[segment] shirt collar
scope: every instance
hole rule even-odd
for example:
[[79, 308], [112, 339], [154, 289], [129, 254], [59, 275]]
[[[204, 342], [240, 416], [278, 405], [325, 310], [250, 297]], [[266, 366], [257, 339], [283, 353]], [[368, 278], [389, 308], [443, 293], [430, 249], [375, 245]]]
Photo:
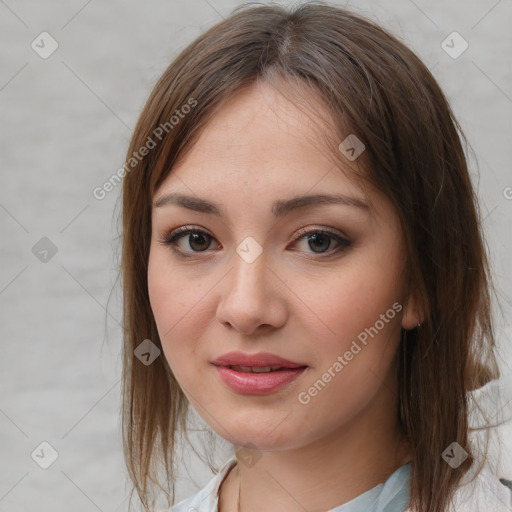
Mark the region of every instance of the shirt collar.
[[[330, 512], [403, 512], [409, 504], [411, 462], [400, 467], [384, 482], [363, 493], [346, 503], [330, 510]], [[218, 494], [222, 482], [237, 463], [236, 457], [232, 456], [221, 468], [219, 472], [197, 496], [198, 500], [196, 507], [199, 512], [218, 512]]]

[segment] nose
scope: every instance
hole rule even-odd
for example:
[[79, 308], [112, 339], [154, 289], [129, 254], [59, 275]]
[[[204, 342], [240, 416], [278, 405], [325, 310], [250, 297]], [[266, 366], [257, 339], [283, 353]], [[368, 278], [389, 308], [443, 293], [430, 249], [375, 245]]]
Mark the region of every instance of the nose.
[[266, 332], [272, 329], [278, 329], [286, 323], [288, 312], [285, 299], [286, 288], [282, 280], [268, 265], [268, 260], [263, 252], [253, 262], [248, 262], [237, 253], [235, 253], [232, 262], [232, 268], [222, 281], [221, 298], [217, 310], [217, 320], [226, 327], [234, 329], [245, 335], [252, 335], [258, 331]]

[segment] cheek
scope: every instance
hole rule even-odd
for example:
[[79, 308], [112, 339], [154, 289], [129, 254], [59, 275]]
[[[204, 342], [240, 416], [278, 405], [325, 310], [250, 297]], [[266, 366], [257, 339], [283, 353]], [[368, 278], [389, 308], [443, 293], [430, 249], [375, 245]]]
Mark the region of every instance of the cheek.
[[324, 301], [323, 320], [335, 334], [329, 331], [329, 337], [318, 337], [316, 350], [317, 358], [314, 370], [298, 391], [301, 395], [296, 397], [301, 405], [296, 405], [297, 411], [302, 420], [300, 430], [325, 435], [340, 425], [347, 423], [372, 403], [382, 388], [393, 384], [389, 379], [398, 344], [400, 331], [400, 306], [390, 288], [386, 293], [377, 285], [365, 280], [345, 281], [346, 287], [332, 286], [329, 300]]
[[[366, 402], [381, 384], [387, 373], [395, 355], [400, 333], [402, 311], [401, 294], [400, 267], [391, 261], [399, 261], [398, 255], [389, 255], [389, 261], [377, 261], [372, 251], [368, 251], [365, 256], [352, 261], [347, 259], [343, 268], [329, 279], [323, 281], [323, 286], [313, 286], [314, 279], [305, 289], [310, 290], [304, 300], [316, 314], [302, 328], [313, 334], [314, 326], [321, 328], [317, 332], [316, 352], [318, 356], [314, 374], [310, 380], [311, 385], [330, 369], [337, 377], [324, 376], [330, 382], [322, 393], [323, 397], [334, 404], [351, 402], [350, 409]], [[351, 389], [350, 395], [339, 392]], [[343, 357], [341, 363], [337, 356]]]
[[195, 314], [199, 310], [201, 297], [205, 290], [194, 284], [194, 280], [190, 278], [190, 272], [186, 269], [181, 271], [178, 265], [170, 263], [171, 258], [169, 254], [170, 249], [156, 247], [151, 250], [148, 263], [148, 290], [150, 303], [160, 334], [167, 334], [164, 338], [172, 338], [171, 333], [183, 328], [182, 324], [187, 322], [188, 317]]
[[[367, 328], [373, 326], [385, 314], [386, 331], [392, 325], [399, 323], [401, 316], [397, 309], [401, 309], [401, 289], [397, 271], [392, 267], [385, 268], [371, 261], [358, 261], [346, 266], [330, 279], [324, 281], [323, 286], [318, 286], [318, 282], [310, 282], [309, 291], [305, 296], [304, 303], [309, 304], [320, 322], [321, 331], [327, 335], [326, 339], [342, 345], [348, 343]], [[377, 327], [382, 327], [380, 321]]]
[[[196, 368], [194, 362], [195, 344], [193, 343], [194, 337], [187, 337], [187, 331], [190, 335], [190, 323], [186, 322], [198, 311], [190, 308], [200, 301], [200, 297], [194, 297], [194, 290], [180, 277], [180, 273], [171, 269], [167, 262], [166, 256], [158, 250], [151, 251], [148, 264], [148, 291], [151, 307], [161, 342], [164, 354], [174, 374], [178, 380], [187, 379], [189, 374], [196, 375], [200, 368]], [[179, 342], [187, 338], [187, 343]]]

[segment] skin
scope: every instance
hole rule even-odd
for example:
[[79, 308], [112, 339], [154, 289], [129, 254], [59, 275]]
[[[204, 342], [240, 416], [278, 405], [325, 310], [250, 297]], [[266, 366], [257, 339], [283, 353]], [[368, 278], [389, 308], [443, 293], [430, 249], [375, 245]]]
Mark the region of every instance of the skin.
[[[261, 496], [277, 510], [320, 512], [339, 506], [386, 480], [393, 471], [410, 460], [410, 449], [396, 430], [396, 352], [401, 328], [411, 329], [420, 322], [413, 297], [406, 297], [404, 275], [405, 257], [401, 229], [392, 204], [376, 190], [370, 189], [368, 197], [349, 177], [349, 165], [333, 165], [311, 119], [267, 83], [261, 82], [232, 96], [215, 115], [185, 157], [181, 158], [154, 196], [154, 203], [167, 193], [177, 192], [219, 203], [226, 211], [226, 220], [171, 204], [153, 208], [152, 233], [148, 272], [149, 297], [166, 359], [190, 402], [212, 429], [237, 447], [251, 444], [236, 455], [238, 463], [221, 485], [219, 505], [221, 512], [236, 511], [240, 486], [242, 512], [261, 511]], [[251, 353], [266, 351], [309, 366], [299, 378], [278, 392], [261, 396], [249, 396], [232, 391], [220, 379], [210, 362], [233, 349]], [[403, 307], [308, 404], [299, 403], [298, 394], [308, 390], [366, 328], [372, 326], [396, 301]], [[316, 193], [337, 193], [372, 202], [375, 211], [339, 204], [321, 205], [297, 210], [278, 220], [270, 211], [275, 200]], [[190, 258], [177, 256], [168, 245], [161, 243], [169, 231], [188, 224], [212, 236], [195, 242], [186, 234], [176, 243]], [[348, 238], [352, 244], [336, 254], [336, 239], [309, 244], [307, 235], [296, 241], [299, 228], [316, 229], [325, 228]], [[249, 235], [257, 241], [264, 251], [250, 264], [238, 255], [236, 248]], [[319, 104], [317, 110], [325, 119], [330, 114]], [[246, 463], [246, 454], [252, 454], [256, 463]]]

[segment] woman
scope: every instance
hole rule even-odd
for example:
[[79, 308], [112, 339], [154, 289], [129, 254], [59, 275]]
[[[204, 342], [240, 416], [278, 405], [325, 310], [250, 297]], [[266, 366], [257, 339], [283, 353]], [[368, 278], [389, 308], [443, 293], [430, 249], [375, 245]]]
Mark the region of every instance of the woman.
[[510, 494], [497, 478], [482, 469], [486, 458], [469, 439], [470, 392], [497, 378], [490, 300], [491, 283], [478, 214], [461, 140], [461, 131], [441, 90], [423, 63], [392, 35], [360, 16], [327, 4], [309, 3], [289, 11], [277, 6], [245, 6], [203, 34], [180, 54], [160, 78], [143, 109], [128, 151], [123, 193], [123, 273], [125, 300], [124, 401], [124, 443], [129, 472], [146, 510], [151, 510], [159, 465], [163, 465], [170, 487], [175, 483], [175, 436], [184, 431], [189, 403], [217, 433], [236, 447], [235, 454], [204, 489], [174, 507], [172, 511], [416, 511], [475, 510], [479, 499], [490, 510], [503, 510]]

